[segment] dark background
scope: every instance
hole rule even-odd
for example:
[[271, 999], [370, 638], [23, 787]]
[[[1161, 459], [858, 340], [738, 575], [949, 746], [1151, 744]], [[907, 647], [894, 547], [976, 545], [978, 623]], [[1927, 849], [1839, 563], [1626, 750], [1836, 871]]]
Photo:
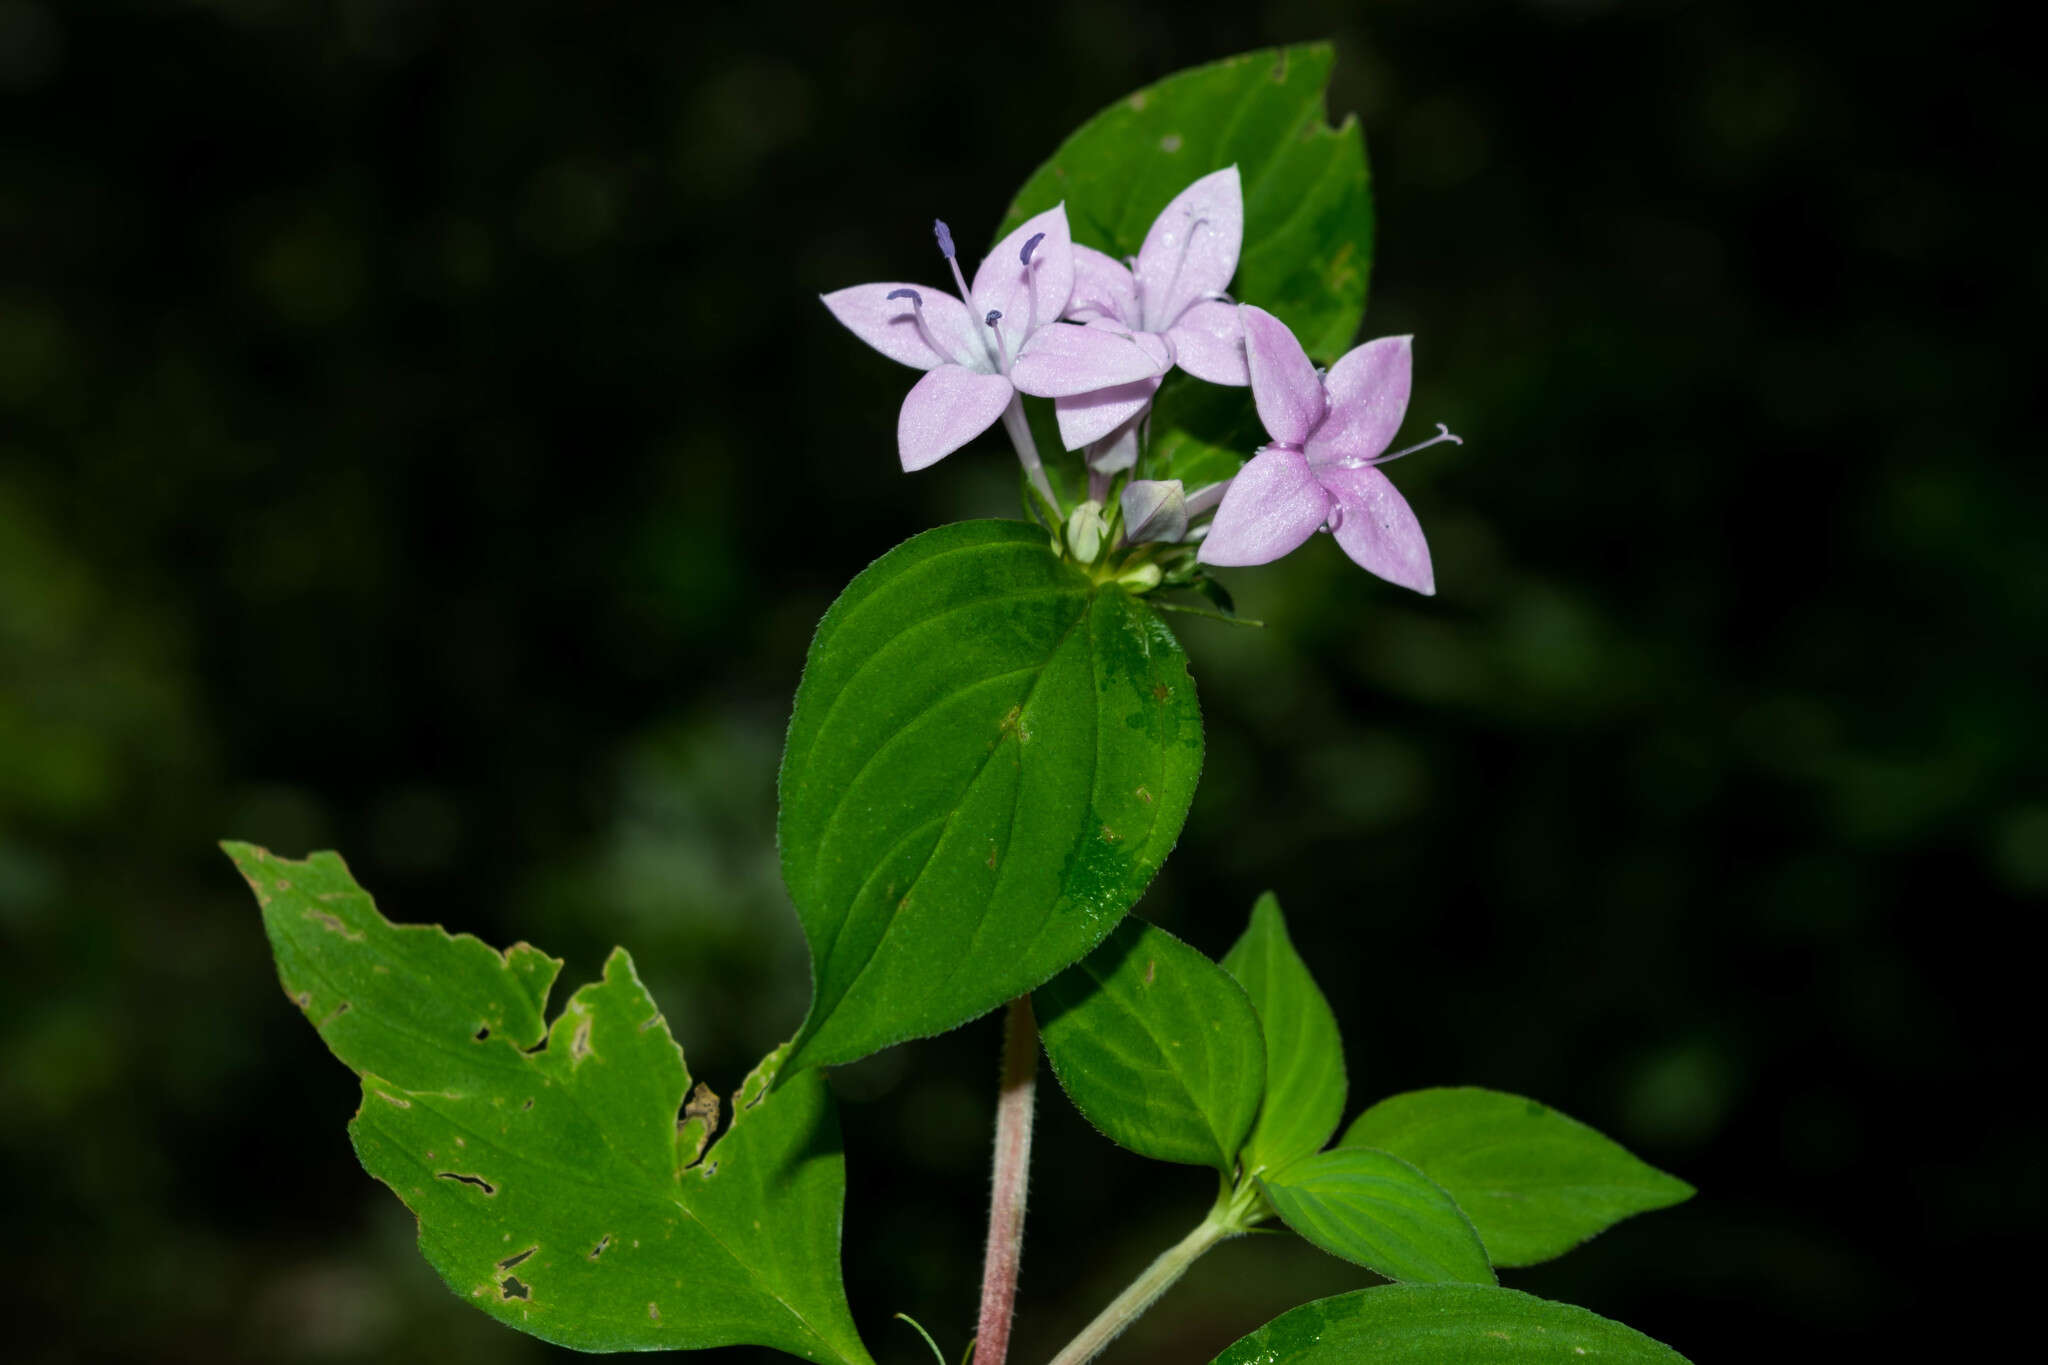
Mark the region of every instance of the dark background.
[[[2039, 961], [2021, 948], [2048, 881], [2039, 702], [2048, 580], [2034, 396], [2048, 255], [2025, 203], [2045, 129], [2021, 47], [1983, 4], [1493, 3], [847, 6], [461, 6], [429, 0], [238, 0], [135, 6], [0, 0], [0, 938], [7, 1355], [36, 1360], [513, 1362], [552, 1354], [461, 1306], [411, 1248], [411, 1218], [355, 1165], [343, 1134], [357, 1088], [279, 992], [253, 905], [213, 840], [342, 850], [391, 915], [546, 945], [585, 980], [614, 941], [631, 945], [699, 1073], [725, 1090], [801, 1017], [805, 960], [772, 855], [773, 767], [809, 628], [854, 571], [918, 528], [1014, 508], [1014, 466], [994, 441], [906, 478], [890, 442], [906, 376], [831, 323], [813, 295], [870, 278], [936, 277], [928, 220], [982, 241], [1030, 169], [1095, 108], [1176, 68], [1279, 40], [1337, 39], [1335, 106], [1365, 123], [1381, 227], [1368, 334], [1418, 333], [1417, 432], [1444, 418], [1467, 438], [1396, 470], [1432, 538], [1442, 593], [1426, 602], [1367, 578], [1328, 544], [1229, 579], [1264, 632], [1183, 621], [1208, 716], [1210, 761], [1184, 840], [1142, 911], [1219, 954], [1260, 889], [1277, 888], [1348, 1035], [1354, 1102], [1429, 1083], [1476, 1082], [1544, 1097], [1696, 1183], [1702, 1195], [1507, 1282], [1620, 1317], [1704, 1361], [1957, 1338], [1990, 1314], [2039, 1214], [2038, 1133], [2028, 1116]], [[838, 1073], [851, 1176], [844, 1247], [854, 1312], [884, 1360], [927, 1358], [893, 1311], [917, 1314], [956, 1355], [973, 1315], [998, 1030], [992, 1018]], [[1112, 1149], [1046, 1089], [1016, 1359], [1039, 1361], [1208, 1205], [1210, 1177]], [[1368, 1278], [1286, 1238], [1221, 1248], [1110, 1359], [1194, 1362], [1291, 1304]]]

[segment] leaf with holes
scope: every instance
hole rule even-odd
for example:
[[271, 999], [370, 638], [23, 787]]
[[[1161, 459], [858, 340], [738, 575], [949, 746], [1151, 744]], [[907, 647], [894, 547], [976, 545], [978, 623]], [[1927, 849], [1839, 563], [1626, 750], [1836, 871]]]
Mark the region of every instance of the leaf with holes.
[[1418, 1090], [1381, 1100], [1358, 1117], [1340, 1140], [1340, 1146], [1367, 1146], [1394, 1153], [1424, 1171], [1455, 1198], [1475, 1224], [1495, 1264], [1510, 1267], [1535, 1264], [1559, 1256], [1623, 1218], [1680, 1203], [1694, 1194], [1691, 1186], [1644, 1163], [1590, 1127], [1524, 1097], [1475, 1087]]
[[[1330, 44], [1318, 43], [1257, 51], [1176, 73], [1109, 106], [1072, 134], [1021, 188], [997, 234], [997, 240], [1034, 214], [1064, 201], [1074, 240], [1121, 258], [1135, 256], [1158, 213], [1182, 189], [1205, 174], [1233, 164], [1239, 167], [1244, 199], [1243, 245], [1232, 293], [1281, 317], [1314, 358], [1327, 364], [1351, 346], [1362, 320], [1373, 249], [1374, 220], [1362, 132], [1351, 116], [1332, 128], [1325, 115], [1326, 88], [1335, 58]], [[1264, 436], [1245, 390], [1214, 387], [1177, 372], [1168, 379], [1156, 402], [1146, 478], [1181, 478], [1190, 490], [1231, 477]]]
[[811, 1011], [793, 1043], [790, 1068], [847, 1062], [896, 1042], [953, 1028], [1036, 986], [1099, 943], [1138, 898], [1178, 837], [1199, 774], [1203, 740], [1194, 689], [1179, 643], [1147, 605], [1053, 557], [1041, 528], [988, 520], [937, 528], [900, 545], [859, 575], [827, 613], [811, 645], [789, 732], [780, 781], [779, 837], [784, 875], [811, 945], [814, 987]]
[[720, 1106], [706, 1086], [692, 1087], [681, 1051], [623, 949], [613, 951], [601, 979], [577, 990], [550, 1027], [543, 1011], [560, 962], [522, 942], [500, 954], [471, 936], [386, 921], [332, 852], [293, 862], [243, 843], [224, 846], [257, 895], [285, 988], [337, 1056], [361, 1077], [363, 1101], [349, 1131], [360, 1161], [417, 1215], [421, 1250], [457, 1294], [504, 1323], [550, 1342], [586, 1351], [689, 1349], [735, 1344], [764, 1344], [824, 1365], [870, 1365], [845, 1301], [837, 1255], [845, 1173], [835, 1118], [815, 1072], [766, 1091], [779, 1058], [774, 1053], [740, 1090], [729, 1130], [705, 1151]]
[[1390, 1285], [1338, 1295], [1297, 1307], [1236, 1342], [1213, 1361], [1211, 1365], [1350, 1365], [1369, 1360], [1375, 1365], [1686, 1365], [1679, 1353], [1630, 1328], [1584, 1309], [1504, 1288], [1460, 1285]]
[[1352, 1147], [1314, 1154], [1260, 1178], [1261, 1188], [1283, 1221], [1298, 1234], [1326, 1251], [1400, 1282], [1494, 1284], [1495, 1276], [1479, 1236], [1451, 1196], [1413, 1166], [1384, 1152]]
[[1117, 1144], [1155, 1159], [1216, 1167], [1228, 1177], [1259, 1106], [1265, 1078], [1265, 1044], [1250, 999], [1229, 974], [1194, 948], [1155, 926], [1131, 917], [1089, 956], [1035, 993], [1044, 1045], [1060, 1083], [1081, 1113]]
[[1256, 902], [1247, 929], [1220, 964], [1244, 987], [1257, 1011], [1265, 1039], [1267, 1060], [1264, 1098], [1255, 1127], [1245, 1147], [1244, 1164], [1248, 1170], [1274, 1169], [1321, 1149], [1341, 1122], [1347, 1087], [1343, 1050], [1334, 1014], [1291, 941], [1277, 898], [1270, 891]]

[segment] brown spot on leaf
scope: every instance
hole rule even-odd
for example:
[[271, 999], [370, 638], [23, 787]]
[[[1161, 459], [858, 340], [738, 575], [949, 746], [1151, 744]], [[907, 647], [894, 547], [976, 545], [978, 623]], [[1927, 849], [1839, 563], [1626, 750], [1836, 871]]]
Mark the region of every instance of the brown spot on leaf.
[[523, 1301], [531, 1299], [531, 1290], [515, 1276], [507, 1276], [500, 1286], [501, 1298], [505, 1300], [519, 1299]]
[[1135, 789], [1134, 795], [1139, 799], [1149, 805], [1154, 803], [1154, 798], [1146, 787], [1142, 785]]
[[1143, 979], [1144, 984], [1148, 986], [1154, 983], [1156, 972], [1156, 959], [1148, 959]]
[[1100, 836], [1103, 842], [1113, 844], [1120, 842], [1123, 837], [1111, 827], [1105, 824], [1101, 827]]
[[304, 918], [318, 923], [330, 932], [337, 934], [352, 942], [361, 942], [364, 938], [362, 931], [349, 929], [342, 920], [328, 912], [309, 907], [304, 913]]
[[680, 1169], [686, 1169], [696, 1164], [702, 1157], [706, 1147], [719, 1126], [722, 1109], [721, 1098], [707, 1085], [699, 1081], [689, 1095], [678, 1122], [678, 1161]]
[[571, 1039], [571, 1054], [574, 1063], [579, 1063], [591, 1054], [590, 1038], [592, 1029], [592, 1020], [587, 1016], [581, 1016]]
[[411, 1106], [410, 1101], [402, 1097], [393, 1095], [383, 1091], [377, 1091], [378, 1096], [396, 1107], [408, 1110]]
[[658, 1307], [655, 1303], [649, 1301], [648, 1308], [648, 1314], [651, 1321], [659, 1322], [661, 1317]]
[[1183, 139], [1179, 133], [1170, 133], [1162, 137], [1160, 144], [1161, 151], [1168, 154], [1177, 153], [1183, 145]]
[[1172, 694], [1170, 689], [1163, 683], [1156, 683], [1151, 690], [1156, 701], [1163, 703], [1169, 700]]
[[532, 1256], [539, 1248], [537, 1244], [498, 1262], [499, 1270], [511, 1270]]
[[602, 1236], [600, 1240], [592, 1249], [587, 1258], [595, 1262], [609, 1246], [612, 1239], [608, 1232]]

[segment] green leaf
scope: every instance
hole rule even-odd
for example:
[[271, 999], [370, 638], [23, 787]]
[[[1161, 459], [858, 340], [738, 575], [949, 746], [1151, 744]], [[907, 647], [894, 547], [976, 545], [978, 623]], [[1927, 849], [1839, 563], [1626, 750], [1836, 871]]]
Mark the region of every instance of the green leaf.
[[285, 988], [338, 1058], [362, 1077], [363, 1104], [349, 1128], [360, 1161], [417, 1215], [421, 1250], [454, 1292], [497, 1319], [549, 1342], [588, 1351], [702, 1348], [730, 1344], [764, 1344], [824, 1365], [869, 1365], [845, 1301], [837, 1255], [845, 1173], [836, 1123], [820, 1078], [801, 1076], [763, 1098], [777, 1054], [743, 1086], [729, 1131], [697, 1159], [702, 1140], [717, 1123], [718, 1101], [704, 1085], [692, 1090], [682, 1054], [622, 948], [606, 961], [603, 979], [578, 989], [549, 1028], [542, 1013], [560, 962], [521, 942], [501, 954], [471, 936], [385, 921], [333, 852], [291, 862], [244, 843], [223, 845], [256, 893]]
[[[1176, 73], [1109, 106], [1072, 134], [1019, 191], [996, 238], [1064, 199], [1075, 240], [1121, 258], [1136, 255], [1154, 219], [1173, 197], [1200, 176], [1236, 163], [1244, 191], [1244, 240], [1233, 295], [1266, 308], [1287, 323], [1312, 357], [1328, 364], [1349, 347], [1361, 325], [1372, 256], [1374, 221], [1362, 133], [1352, 116], [1333, 129], [1325, 118], [1325, 89], [1335, 57], [1331, 45], [1319, 43], [1257, 51]], [[1146, 478], [1181, 478], [1190, 491], [1231, 477], [1264, 438], [1246, 391], [1209, 385], [1177, 373], [1164, 384], [1155, 407]]]
[[1525, 1097], [1477, 1088], [1438, 1088], [1391, 1096], [1362, 1113], [1340, 1139], [1340, 1146], [1367, 1146], [1391, 1152], [1414, 1164], [1451, 1193], [1476, 1226], [1496, 1266], [1526, 1266], [1557, 1257], [1625, 1217], [1682, 1202], [1694, 1193], [1690, 1185], [1651, 1167], [1593, 1129]]
[[1308, 1156], [1260, 1179], [1263, 1191], [1287, 1226], [1326, 1251], [1399, 1282], [1494, 1284], [1495, 1276], [1479, 1236], [1451, 1196], [1413, 1166], [1388, 1153], [1362, 1148], [1343, 1148]]
[[1038, 985], [1094, 948], [1135, 902], [1177, 839], [1199, 774], [1203, 742], [1194, 686], [1178, 642], [1148, 606], [1054, 558], [1042, 528], [989, 520], [936, 528], [897, 547], [857, 577], [820, 623], [798, 692], [781, 774], [779, 831], [783, 870], [811, 946], [814, 982], [812, 1009], [793, 1045], [791, 1068], [850, 1061], [898, 1041], [950, 1029]]
[[1333, 1296], [1292, 1310], [1235, 1343], [1211, 1362], [1216, 1365], [1456, 1365], [1685, 1365], [1684, 1357], [1638, 1332], [1586, 1310], [1508, 1289], [1458, 1285], [1390, 1285]]
[[1333, 129], [1325, 118], [1325, 91], [1336, 54], [1328, 42], [1254, 51], [1173, 74], [1108, 106], [1071, 135], [1020, 189], [994, 241], [1033, 215], [1065, 201], [1074, 240], [1122, 258], [1136, 255], [1155, 218], [1173, 197], [1202, 175], [1236, 164], [1241, 174], [1245, 211], [1243, 246], [1232, 294], [1272, 311], [1292, 328], [1312, 357], [1328, 362], [1349, 346], [1361, 322], [1372, 255], [1373, 217], [1362, 133], [1352, 116]]
[[1260, 1116], [1243, 1153], [1246, 1170], [1276, 1169], [1321, 1149], [1341, 1123], [1347, 1087], [1341, 1039], [1333, 1012], [1290, 940], [1277, 898], [1269, 891], [1255, 903], [1247, 929], [1221, 963], [1245, 989], [1257, 1010], [1266, 1042], [1266, 1085]]
[[1162, 1160], [1217, 1167], [1228, 1177], [1258, 1108], [1264, 1080], [1265, 1047], [1252, 1003], [1234, 979], [1196, 949], [1141, 919], [1130, 918], [1085, 959], [1038, 990], [1034, 997], [1046, 1051], [1061, 1085], [1083, 1115], [1110, 1139], [1137, 1153]]

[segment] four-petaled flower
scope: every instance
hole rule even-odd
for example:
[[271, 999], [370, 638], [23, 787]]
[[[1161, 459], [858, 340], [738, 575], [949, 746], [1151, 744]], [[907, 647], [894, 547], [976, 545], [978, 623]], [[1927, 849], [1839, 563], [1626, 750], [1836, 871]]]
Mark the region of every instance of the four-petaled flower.
[[[1248, 379], [1238, 313], [1223, 294], [1238, 266], [1243, 234], [1242, 190], [1237, 166], [1233, 165], [1200, 178], [1177, 195], [1155, 219], [1131, 268], [1102, 252], [1078, 244], [1073, 248], [1075, 281], [1066, 316], [1076, 321], [1162, 339], [1182, 370], [1211, 383], [1242, 386]], [[1118, 387], [1056, 399], [1056, 411], [1063, 444], [1071, 450], [1100, 441], [1144, 411], [1159, 387], [1160, 377], [1146, 377]], [[1128, 458], [1097, 462], [1097, 468], [1127, 468]]]
[[1032, 218], [1002, 240], [981, 263], [970, 289], [961, 273], [950, 233], [942, 221], [934, 229], [959, 291], [958, 298], [927, 286], [896, 283], [861, 284], [820, 297], [834, 316], [883, 355], [927, 372], [912, 388], [899, 411], [899, 454], [905, 470], [925, 469], [1007, 416], [1028, 470], [1036, 466], [1017, 393], [1060, 399], [1161, 376], [1172, 363], [1171, 350], [1161, 339], [1060, 321], [1074, 291], [1076, 262], [1063, 203]]
[[1227, 566], [1266, 563], [1290, 552], [1325, 524], [1349, 557], [1377, 576], [1427, 595], [1435, 590], [1426, 538], [1407, 502], [1376, 466], [1441, 440], [1458, 441], [1447, 430], [1420, 445], [1385, 454], [1405, 414], [1411, 390], [1411, 337], [1378, 338], [1347, 353], [1324, 375], [1317, 370], [1287, 326], [1260, 308], [1243, 304], [1241, 313], [1254, 405], [1270, 438], [1230, 483], [1197, 556], [1202, 563]]

